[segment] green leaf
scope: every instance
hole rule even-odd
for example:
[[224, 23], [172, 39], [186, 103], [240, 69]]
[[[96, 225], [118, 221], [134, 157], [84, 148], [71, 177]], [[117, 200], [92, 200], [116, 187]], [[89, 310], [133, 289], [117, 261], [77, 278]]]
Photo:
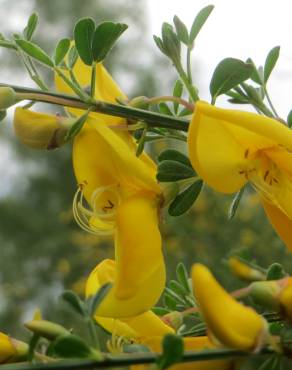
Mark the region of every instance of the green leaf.
[[69, 304], [72, 309], [79, 314], [83, 316], [86, 314], [86, 310], [85, 309], [84, 304], [78, 296], [72, 291], [64, 291], [61, 296], [62, 299]]
[[164, 22], [162, 26], [162, 35], [163, 49], [165, 50], [165, 54], [171, 59], [176, 67], [181, 65], [181, 60], [180, 62], [181, 56], [181, 45], [179, 40], [176, 34], [173, 29], [172, 25], [168, 24], [169, 23]]
[[186, 45], [190, 44], [189, 43], [189, 36], [187, 28], [185, 24], [181, 21], [179, 17], [175, 15], [173, 19], [173, 20], [176, 30], [177, 35], [180, 41]]
[[62, 39], [58, 42], [58, 43], [55, 50], [54, 57], [55, 65], [59, 65], [62, 62], [66, 55], [70, 47], [70, 39], [66, 38]]
[[88, 305], [88, 310], [91, 316], [93, 316], [96, 310], [108, 293], [109, 291], [112, 287], [112, 283], [107, 283], [103, 285], [102, 285], [95, 295], [94, 296], [90, 296], [87, 301]]
[[68, 66], [71, 70], [73, 68], [78, 58], [78, 52], [75, 46], [72, 46], [69, 51], [68, 56]]
[[86, 121], [89, 113], [89, 111], [88, 110], [85, 114], [76, 119], [75, 123], [74, 123], [68, 131], [65, 137], [65, 141], [69, 141], [72, 139], [79, 133]]
[[190, 161], [188, 157], [182, 153], [174, 149], [166, 149], [160, 153], [158, 157], [158, 161], [161, 162], [166, 160], [170, 160], [179, 162], [191, 168], [192, 168], [191, 162]]
[[79, 55], [83, 62], [87, 65], [91, 66], [93, 61], [92, 46], [93, 39], [95, 28], [95, 21], [91, 18], [83, 18], [76, 23], [74, 30], [74, 35], [75, 45]]
[[213, 5], [209, 5], [202, 9], [197, 15], [193, 22], [190, 33], [190, 43], [193, 43], [200, 31], [203, 26], [207, 20], [212, 11], [213, 11], [214, 7]]
[[236, 194], [233, 199], [231, 203], [230, 207], [228, 211], [228, 219], [231, 220], [235, 215], [239, 205], [245, 189], [245, 187], [242, 187]]
[[288, 275], [287, 274], [284, 269], [284, 268], [281, 264], [277, 263], [274, 263], [270, 265], [267, 271], [267, 275], [266, 279], [269, 280], [278, 280], [283, 278]]
[[189, 283], [189, 278], [187, 270], [185, 266], [181, 261], [177, 266], [176, 271], [176, 275], [177, 279], [184, 288], [189, 292], [191, 292], [190, 286]]
[[162, 115], [163, 114], [171, 116], [173, 115], [169, 107], [165, 102], [161, 102], [160, 104], [159, 102], [158, 108], [159, 106], [159, 111]]
[[32, 13], [29, 18], [28, 21], [27, 25], [23, 31], [23, 34], [26, 39], [29, 40], [31, 39], [36, 28], [38, 23], [38, 16], [36, 13]]
[[282, 370], [281, 360], [281, 356], [277, 355], [272, 355], [267, 358], [261, 365], [258, 369], [259, 370]]
[[196, 200], [199, 195], [202, 188], [203, 182], [202, 180], [199, 180], [195, 182], [189, 187], [178, 195], [169, 206], [168, 213], [172, 216], [176, 217], [181, 215], [188, 211]]
[[92, 48], [93, 57], [96, 62], [100, 62], [103, 61], [116, 42], [117, 40], [128, 27], [126, 24], [109, 22], [104, 22], [99, 24], [96, 29], [94, 33], [93, 39]]
[[250, 78], [255, 82], [260, 85], [262, 85], [262, 77], [260, 73], [260, 72], [259, 68], [258, 70], [255, 64], [251, 58], [248, 58], [246, 61], [246, 63], [251, 64], [253, 68], [253, 71]]
[[88, 358], [92, 357], [92, 351], [91, 349], [82, 338], [74, 335], [64, 335], [66, 336], [61, 336], [56, 339], [53, 343], [50, 349], [50, 354], [56, 357], [67, 358]]
[[[173, 96], [176, 97], [181, 98], [182, 94], [183, 94], [183, 88], [184, 86], [181, 80], [179, 78], [175, 83], [173, 91]], [[177, 114], [179, 105], [177, 102], [173, 102], [173, 106], [175, 114]]]
[[220, 95], [225, 93], [246, 80], [251, 76], [253, 72], [253, 68], [251, 64], [245, 63], [240, 60], [232, 58], [226, 58], [221, 61], [216, 67], [211, 80], [210, 87], [210, 92], [212, 96], [213, 102]]
[[179, 336], [171, 334], [167, 334], [163, 339], [162, 345], [163, 351], [162, 355], [158, 357], [157, 364], [158, 368], [163, 370], [169, 367], [174, 364], [179, 363], [182, 359], [182, 358], [184, 351], [184, 346], [183, 339]]
[[169, 283], [169, 285], [170, 289], [174, 291], [176, 294], [184, 296], [188, 292], [183, 285], [181, 285], [178, 281], [174, 280], [171, 280]]
[[171, 182], [189, 178], [194, 176], [196, 175], [193, 169], [186, 165], [182, 163], [172, 160], [165, 160], [158, 164], [157, 180], [161, 182]]
[[40, 47], [33, 43], [29, 41], [22, 39], [16, 39], [15, 41], [18, 46], [27, 54], [41, 63], [50, 67], [54, 67], [54, 64], [52, 60], [45, 51], [43, 51]]
[[176, 310], [177, 301], [173, 297], [166, 293], [164, 293], [163, 298], [163, 302], [167, 309], [172, 310]]
[[264, 82], [266, 83], [268, 80], [276, 64], [279, 57], [280, 51], [280, 46], [275, 46], [268, 54], [265, 62], [264, 69]]
[[170, 311], [170, 310], [163, 307], [154, 307], [151, 309], [156, 315], [160, 316], [164, 316], [164, 315], [169, 313]]
[[153, 35], [153, 38], [155, 43], [160, 50], [163, 54], [167, 55], [167, 54], [164, 48], [163, 43], [161, 38], [155, 35]]
[[292, 111], [291, 109], [287, 117], [287, 123], [289, 128], [291, 128], [292, 126]]

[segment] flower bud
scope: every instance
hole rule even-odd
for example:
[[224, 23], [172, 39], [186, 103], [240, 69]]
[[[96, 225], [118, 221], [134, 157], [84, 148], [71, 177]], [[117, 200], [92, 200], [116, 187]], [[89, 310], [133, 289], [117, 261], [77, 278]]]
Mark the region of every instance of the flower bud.
[[62, 335], [67, 335], [71, 334], [70, 331], [69, 331], [62, 326], [58, 324], [49, 321], [43, 320], [32, 320], [32, 321], [25, 323], [24, 326], [31, 331], [50, 340], [53, 340]]
[[149, 104], [149, 99], [145, 96], [139, 96], [134, 98], [127, 104], [132, 107], [137, 108], [143, 109], [148, 108]]
[[6, 363], [9, 362], [14, 362], [21, 361], [25, 356], [28, 352], [28, 345], [25, 343], [11, 338], [5, 334], [0, 332], [0, 364]]
[[237, 257], [233, 256], [228, 259], [228, 264], [233, 274], [242, 279], [245, 280], [251, 281], [256, 280], [263, 280], [265, 279], [265, 275], [260, 271], [256, 269], [251, 267], [247, 264], [242, 261]]
[[174, 311], [170, 313], [163, 316], [163, 320], [164, 322], [175, 330], [177, 331], [181, 326], [183, 323], [183, 317], [181, 313], [177, 311]]
[[12, 88], [8, 87], [0, 87], [0, 110], [4, 110], [15, 104], [17, 101], [16, 94], [14, 90]]
[[260, 282], [253, 282], [250, 286], [250, 295], [256, 304], [258, 304], [268, 309], [269, 309], [277, 311], [279, 310], [279, 305], [278, 296], [281, 290], [281, 285], [277, 282], [279, 281], [264, 281]]
[[16, 108], [14, 116], [14, 127], [16, 135], [23, 144], [34, 149], [46, 149], [48, 150], [57, 148], [65, 143], [65, 137], [70, 127], [75, 120], [74, 119], [59, 117], [55, 115], [51, 115], [34, 112], [21, 108]]
[[222, 288], [208, 269], [204, 266], [200, 264], [195, 264], [192, 269], [193, 288], [195, 297], [197, 300], [200, 310], [208, 328], [213, 336], [222, 344], [228, 347], [245, 351], [252, 351], [256, 349], [260, 342], [264, 342], [266, 331], [266, 323], [262, 317], [253, 309], [238, 302]]

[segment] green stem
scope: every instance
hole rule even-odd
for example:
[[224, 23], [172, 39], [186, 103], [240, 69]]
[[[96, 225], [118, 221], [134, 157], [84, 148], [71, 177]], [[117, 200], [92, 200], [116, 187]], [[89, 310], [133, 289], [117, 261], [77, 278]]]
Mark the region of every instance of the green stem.
[[191, 55], [192, 49], [193, 48], [189, 47], [187, 49], [187, 76], [190, 84], [192, 85], [192, 80], [191, 63]]
[[100, 349], [99, 340], [96, 330], [96, 327], [94, 322], [90, 317], [88, 320], [88, 326], [90, 334], [94, 348], [95, 349], [99, 350]]
[[[126, 354], [120, 355], [113, 355], [105, 354], [102, 360], [98, 361], [86, 359], [78, 360], [62, 360], [54, 363], [42, 364], [31, 364], [27, 363], [19, 364], [9, 364], [0, 366], [0, 370], [81, 370], [114, 367], [130, 366], [140, 364], [148, 364], [155, 363], [159, 356], [158, 354], [145, 352], [147, 353]], [[182, 358], [182, 362], [186, 362], [207, 361], [223, 359], [231, 359], [243, 357], [256, 357], [265, 354], [271, 354], [275, 353], [271, 349], [264, 348], [258, 353], [254, 353], [242, 352], [237, 350], [221, 349], [217, 349], [205, 351], [189, 351], [185, 352]]]
[[194, 104], [190, 103], [183, 99], [178, 97], [172, 96], [160, 96], [156, 97], [150, 98], [147, 100], [147, 103], [152, 104], [156, 104], [162, 101], [170, 101], [175, 102], [181, 105], [182, 105], [192, 112], [194, 109]]
[[180, 77], [184, 84], [189, 94], [192, 101], [195, 102], [199, 100], [199, 97], [195, 89], [191, 83], [190, 83], [187, 75], [181, 66], [176, 66], [178, 72]]
[[265, 94], [270, 107], [275, 116], [275, 118], [280, 118], [272, 102], [267, 90], [266, 85], [263, 86], [264, 92]]
[[91, 94], [90, 94], [93, 99], [94, 99], [95, 93], [96, 76], [96, 62], [94, 62], [92, 63], [91, 78]]
[[159, 114], [160, 113], [153, 112], [122, 105], [109, 103], [101, 101], [95, 101], [95, 103], [87, 103], [74, 96], [70, 95], [54, 93], [50, 92], [50, 93], [45, 92], [35, 89], [21, 87], [13, 85], [0, 83], [0, 87], [10, 87], [14, 89], [20, 99], [42, 102], [86, 110], [91, 107], [92, 111], [102, 113], [113, 116], [121, 117], [138, 121], [143, 121], [147, 123], [149, 127], [159, 127], [178, 130], [186, 132], [188, 131], [189, 121], [182, 118]]

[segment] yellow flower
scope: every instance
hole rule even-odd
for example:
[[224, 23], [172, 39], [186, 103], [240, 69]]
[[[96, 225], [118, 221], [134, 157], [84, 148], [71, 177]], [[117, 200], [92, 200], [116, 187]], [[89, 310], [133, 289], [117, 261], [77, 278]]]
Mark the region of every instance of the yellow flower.
[[[127, 130], [127, 121], [123, 119], [98, 113], [91, 112], [85, 124], [79, 134], [74, 138], [73, 147], [73, 167], [79, 187], [75, 195], [73, 203], [73, 212], [76, 220], [83, 229], [95, 235], [113, 235], [115, 242], [116, 271], [113, 286], [105, 302], [111, 299], [119, 308], [114, 305], [107, 307], [105, 303], [99, 308], [99, 314], [103, 316], [114, 317], [138, 315], [153, 306], [159, 298], [165, 283], [165, 269], [161, 246], [161, 238], [158, 226], [159, 220], [159, 210], [162, 198], [162, 191], [156, 180], [156, 165], [144, 152], [137, 158], [136, 153], [136, 145], [132, 137]], [[110, 102], [115, 102], [117, 98], [125, 98], [125, 96], [100, 62], [96, 67], [96, 79], [95, 98]], [[16, 111], [17, 121], [24, 121], [33, 128], [37, 127], [36, 123], [51, 125], [54, 129], [55, 122], [50, 115], [32, 112], [22, 109]], [[91, 69], [78, 60], [74, 68], [74, 73], [81, 86], [85, 88], [89, 86], [91, 78]], [[71, 89], [56, 75], [56, 86], [59, 91], [66, 93], [72, 93]], [[67, 109], [76, 116], [85, 112], [72, 108]], [[154, 288], [141, 293], [146, 285], [151, 284]], [[29, 141], [29, 133], [25, 139]]]
[[24, 343], [11, 338], [5, 334], [1, 332], [0, 333], [0, 364], [11, 362], [16, 362], [22, 360], [27, 353], [28, 351], [28, 345]]
[[[146, 312], [138, 316], [121, 319], [106, 318], [98, 316], [98, 310], [94, 318], [102, 327], [115, 336], [131, 340], [137, 343], [146, 345], [154, 352], [161, 353], [161, 345], [163, 337], [167, 334], [173, 334], [176, 332], [151, 311]], [[113, 281], [115, 273], [115, 262], [111, 260], [107, 259], [98, 264], [89, 277], [86, 288], [86, 298], [96, 293], [103, 284]], [[189, 370], [194, 369], [207, 370], [211, 370], [215, 368], [219, 370], [226, 370], [232, 368], [232, 360], [217, 360], [215, 361], [204, 361], [175, 365], [170, 368], [173, 370]], [[199, 350], [215, 348], [215, 345], [209, 341], [208, 337], [189, 337], [184, 339], [185, 350]], [[152, 286], [144, 287], [141, 286], [141, 299], [150, 290], [156, 286], [152, 282]], [[148, 366], [143, 365], [131, 366], [131, 370], [148, 368]], [[108, 302], [105, 304], [116, 304], [113, 302]], [[101, 304], [101, 305], [106, 301], [107, 297]], [[119, 310], [118, 306], [115, 310]], [[126, 303], [131, 305], [131, 302]]]
[[265, 320], [251, 308], [243, 305], [230, 296], [219, 284], [209, 270], [204, 266], [200, 264], [194, 264], [192, 270], [193, 287], [195, 298], [196, 298], [201, 312], [208, 328], [215, 339], [225, 346], [246, 351], [255, 350], [264, 339], [265, 329]]
[[292, 277], [290, 277], [286, 279], [283, 279], [283, 285], [284, 285], [279, 295], [278, 296], [278, 300], [280, 303], [283, 314], [291, 321], [292, 321]]
[[196, 107], [189, 130], [188, 141], [190, 159], [194, 168], [206, 183], [217, 191], [225, 193], [232, 193], [238, 191], [248, 182], [257, 190], [264, 208], [271, 223], [289, 248], [292, 248], [292, 131], [283, 124], [273, 119], [252, 113], [218, 108], [203, 102], [197, 102]]
[[[140, 315], [128, 318], [128, 313], [133, 311], [133, 306], [138, 306], [143, 307], [148, 304], [149, 300], [153, 301], [153, 296], [156, 296], [160, 291], [160, 282], [158, 282], [150, 275], [139, 287], [139, 290], [135, 297], [131, 297], [127, 299], [119, 299], [114, 295], [114, 291], [110, 291], [101, 303], [94, 316], [96, 321], [109, 332], [117, 334], [115, 335], [131, 338], [136, 338], [152, 336], [160, 336], [168, 333], [172, 333], [175, 331], [168, 326], [157, 316], [151, 310]], [[99, 290], [101, 286], [107, 283], [115, 283], [115, 278], [117, 271], [117, 265], [114, 260], [105, 259], [95, 267], [89, 276], [86, 285], [86, 297], [92, 296]], [[112, 315], [107, 315], [107, 312], [112, 312]], [[100, 317], [102, 316], [110, 316], [108, 317]], [[121, 319], [116, 319], [118, 317]]]
[[[80, 188], [74, 199], [74, 215], [80, 226], [89, 232], [104, 235], [114, 235], [115, 241], [115, 250], [116, 268], [113, 286], [107, 297], [98, 310], [99, 316], [116, 317], [134, 316], [146, 311], [156, 303], [164, 287], [165, 281], [165, 271], [163, 257], [161, 249], [161, 238], [158, 226], [158, 213], [161, 200], [161, 190], [156, 180], [156, 166], [144, 152], [139, 158], [135, 156], [136, 145], [128, 131], [121, 130], [119, 126], [126, 126], [126, 121], [118, 117], [111, 117], [96, 113], [90, 113], [85, 125], [81, 131], [76, 137], [73, 144], [73, 167]], [[101, 63], [97, 65], [95, 98], [114, 103], [117, 98], [126, 98]], [[81, 85], [85, 87], [89, 85], [91, 74], [91, 69], [78, 60], [74, 71]], [[58, 89], [65, 92], [69, 90], [57, 76], [56, 85]], [[80, 112], [71, 109], [71, 112], [78, 115]], [[88, 206], [85, 206], [84, 197]]]

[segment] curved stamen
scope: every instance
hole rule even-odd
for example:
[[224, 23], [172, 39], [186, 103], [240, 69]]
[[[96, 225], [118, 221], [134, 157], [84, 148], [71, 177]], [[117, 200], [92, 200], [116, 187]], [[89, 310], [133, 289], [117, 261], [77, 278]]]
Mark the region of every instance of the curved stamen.
[[[116, 206], [111, 200], [107, 200], [109, 205], [105, 205], [102, 209], [97, 209], [97, 202], [100, 197], [106, 192], [112, 192], [116, 199], [117, 205], [120, 203], [120, 197], [118, 192], [115, 188], [115, 185], [105, 187], [101, 187], [95, 190], [92, 195], [91, 202], [92, 200], [93, 210], [89, 209], [83, 193], [83, 186], [79, 186], [79, 187], [75, 194], [73, 201], [73, 214], [76, 221], [79, 226], [84, 230], [94, 235], [102, 235], [104, 236], [113, 234], [115, 230], [116, 226], [114, 221], [108, 219], [114, 217], [116, 212]], [[94, 222], [95, 219], [97, 222]], [[100, 225], [97, 225], [98, 222]]]

